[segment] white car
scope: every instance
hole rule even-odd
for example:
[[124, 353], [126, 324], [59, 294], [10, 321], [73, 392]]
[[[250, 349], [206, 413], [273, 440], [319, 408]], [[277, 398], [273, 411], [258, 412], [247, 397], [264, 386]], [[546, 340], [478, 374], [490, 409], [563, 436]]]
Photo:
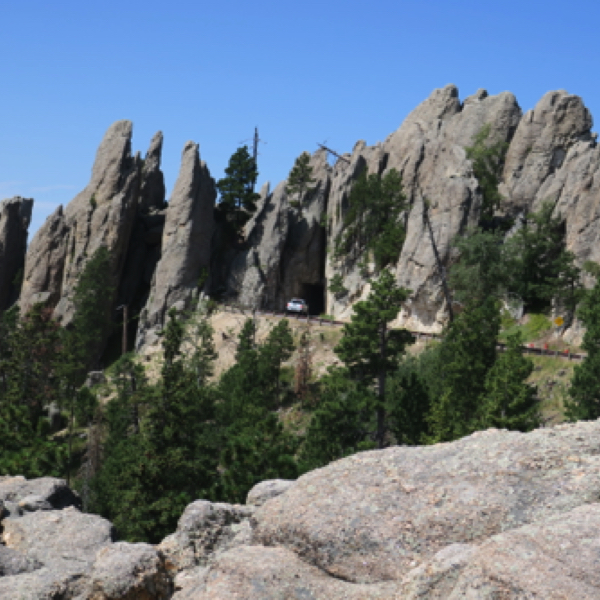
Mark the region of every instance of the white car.
[[287, 304], [286, 308], [286, 312], [291, 313], [299, 313], [308, 314], [308, 304], [302, 299], [297, 299], [295, 298], [290, 300]]

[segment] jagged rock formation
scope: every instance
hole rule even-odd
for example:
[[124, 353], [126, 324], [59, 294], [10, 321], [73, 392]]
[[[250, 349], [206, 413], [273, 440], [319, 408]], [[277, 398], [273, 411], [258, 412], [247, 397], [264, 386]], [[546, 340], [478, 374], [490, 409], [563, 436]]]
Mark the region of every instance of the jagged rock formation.
[[[373, 146], [360, 142], [332, 166], [324, 150], [317, 151], [311, 158], [316, 189], [302, 198], [289, 198], [283, 181], [270, 192], [268, 185], [262, 188], [258, 211], [246, 226], [244, 244], [227, 244], [213, 217], [215, 189], [206, 165], [200, 162], [197, 145], [190, 142], [184, 148], [181, 171], [168, 208], [164, 203], [165, 187], [161, 169], [162, 133], [155, 135], [144, 160], [131, 154], [131, 122], [121, 120], [110, 127], [100, 146], [88, 186], [64, 209], [60, 206], [34, 237], [27, 254], [20, 304], [24, 310], [40, 299], [49, 303], [65, 324], [73, 317], [69, 296], [86, 260], [101, 243], [112, 251], [117, 303], [130, 306], [129, 315], [140, 314], [136, 348], [154, 343], [170, 306], [186, 307], [198, 291], [198, 279], [206, 267], [211, 272], [203, 290], [213, 295], [234, 298], [244, 306], [280, 310], [292, 296], [304, 297], [314, 313], [326, 312], [340, 318], [350, 318], [354, 302], [367, 296], [374, 266], [335, 258], [332, 251], [341, 231], [352, 185], [362, 171], [383, 174], [393, 168], [401, 174], [408, 207], [405, 215], [406, 239], [394, 268], [399, 283], [413, 292], [396, 324], [423, 331], [439, 331], [448, 317], [440, 275], [422, 213], [427, 199], [433, 235], [445, 268], [455, 259], [451, 249], [452, 239], [478, 222], [482, 195], [465, 150], [481, 127], [490, 124], [492, 137], [509, 143], [501, 188], [505, 212], [513, 217], [551, 201], [564, 220], [567, 247], [574, 252], [580, 265], [587, 260], [600, 261], [598, 213], [600, 159], [589, 113], [580, 98], [563, 91], [547, 92], [534, 109], [523, 115], [514, 95], [506, 92], [491, 97], [483, 89], [461, 102], [455, 85], [435, 90], [386, 140]], [[347, 294], [331, 294], [326, 288], [334, 275], [341, 275]], [[10, 270], [2, 259], [1, 279]], [[23, 233], [23, 221], [9, 229]], [[7, 284], [0, 282], [0, 297], [5, 291]]]
[[210, 249], [213, 230], [213, 213], [216, 194], [213, 181], [205, 163], [200, 163], [199, 146], [189, 141], [184, 147], [180, 172], [166, 214], [166, 220], [162, 237], [162, 253], [155, 272], [147, 305], [141, 315], [136, 346], [139, 347], [157, 340], [152, 332], [161, 328], [165, 321], [168, 309], [174, 306], [184, 309], [199, 290], [198, 280], [204, 267], [207, 271], [210, 264]]
[[[111, 524], [99, 517], [78, 512], [78, 499], [61, 480], [0, 477], [0, 597], [39, 600], [57, 597], [81, 600], [113, 600], [129, 598], [188, 600], [267, 600], [271, 598], [355, 599], [359, 600], [493, 598], [574, 598], [591, 600], [600, 596], [600, 503], [600, 421], [562, 425], [525, 434], [498, 430], [481, 431], [458, 441], [426, 447], [397, 447], [355, 454], [302, 476], [296, 481], [268, 481], [251, 489], [246, 506], [196, 500], [186, 508], [176, 531], [155, 548], [146, 544], [115, 543]], [[9, 516], [1, 503], [13, 506]]]
[[[256, 222], [266, 224], [257, 234], [251, 227], [248, 239], [250, 248], [234, 260], [228, 289], [244, 304], [277, 309], [292, 295], [302, 295], [306, 287], [297, 265], [303, 265], [303, 272], [317, 271], [325, 263], [324, 277], [308, 279], [325, 290], [324, 309], [337, 317], [350, 318], [353, 303], [367, 296], [372, 270], [345, 260], [334, 260], [331, 251], [340, 232], [352, 185], [362, 170], [383, 174], [393, 167], [400, 172], [410, 209], [405, 216], [407, 236], [395, 269], [399, 283], [413, 292], [396, 324], [423, 331], [439, 331], [447, 317], [440, 276], [423, 218], [424, 197], [432, 204], [429, 213], [435, 241], [445, 267], [452, 263], [451, 241], [479, 221], [481, 193], [465, 151], [483, 125], [490, 125], [492, 139], [509, 142], [501, 189], [505, 213], [515, 216], [524, 211], [537, 210], [544, 201], [555, 202], [555, 212], [564, 218], [567, 248], [574, 252], [580, 265], [587, 260], [599, 261], [597, 215], [599, 157], [590, 115], [580, 98], [561, 91], [546, 93], [534, 109], [523, 115], [515, 97], [507, 92], [492, 97], [482, 90], [460, 102], [457, 87], [450, 85], [437, 90], [408, 116], [399, 128], [382, 143], [370, 147], [361, 141], [330, 168], [318, 152], [312, 158], [323, 166], [315, 172], [323, 195], [317, 210], [325, 207], [326, 215], [314, 212], [313, 221], [327, 224], [325, 242], [320, 245], [304, 245], [312, 251], [294, 252], [291, 229], [273, 225], [287, 222], [292, 212], [284, 193], [272, 193], [263, 206], [272, 222], [259, 217]], [[342, 275], [347, 294], [340, 297], [326, 291], [327, 284], [336, 273]], [[270, 265], [262, 279], [256, 265]], [[296, 285], [285, 286], [278, 283], [290, 279]]]
[[326, 212], [330, 183], [330, 169], [325, 151], [320, 150], [313, 155], [310, 162], [315, 189], [299, 198], [295, 195], [292, 199], [286, 192], [286, 181], [282, 182], [270, 193], [263, 189], [257, 212], [246, 228], [246, 248], [237, 254], [231, 265], [226, 287], [228, 295], [234, 295], [241, 304], [255, 308], [267, 308], [283, 310], [285, 301], [295, 296], [304, 297], [313, 308], [313, 312], [320, 312], [317, 302], [323, 310], [323, 291], [325, 282], [324, 263], [327, 241], [323, 218]]
[[20, 281], [17, 281], [22, 277], [27, 245], [27, 234], [32, 212], [33, 200], [19, 197], [0, 201], [0, 310], [4, 310], [17, 300], [20, 289]]
[[68, 324], [74, 315], [70, 297], [74, 286], [87, 260], [102, 244], [108, 248], [113, 259], [113, 275], [115, 283], [119, 282], [125, 260], [129, 239], [138, 203], [141, 174], [141, 162], [138, 156], [132, 158], [131, 151], [132, 125], [130, 121], [118, 121], [109, 128], [97, 152], [90, 182], [67, 206], [64, 211], [60, 208], [49, 218], [32, 241], [27, 255], [21, 303], [24, 312], [41, 296], [55, 306], [55, 316]]

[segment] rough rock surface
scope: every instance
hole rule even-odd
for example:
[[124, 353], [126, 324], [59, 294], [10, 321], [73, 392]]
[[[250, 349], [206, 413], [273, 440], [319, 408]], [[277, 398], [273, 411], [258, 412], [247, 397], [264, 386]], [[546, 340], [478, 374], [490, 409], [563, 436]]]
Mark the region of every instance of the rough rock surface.
[[268, 480], [261, 482], [253, 487], [249, 492], [247, 496], [246, 503], [247, 505], [257, 507], [262, 506], [265, 502], [286, 492], [295, 482], [294, 480], [284, 480], [278, 479], [276, 480]]
[[24, 555], [10, 548], [0, 545], [0, 577], [5, 576], [10, 576], [33, 571], [42, 567], [41, 563], [33, 559], [28, 558]]
[[208, 269], [210, 262], [210, 248], [213, 229], [213, 216], [215, 197], [214, 183], [205, 164], [200, 162], [199, 146], [192, 142], [187, 142], [183, 150], [181, 167], [166, 214], [166, 220], [162, 237], [162, 253], [154, 274], [148, 302], [141, 316], [136, 345], [139, 348], [145, 344], [155, 341], [154, 332], [164, 325], [167, 311], [172, 307], [185, 308], [198, 290], [198, 280], [203, 268]]
[[22, 553], [31, 559], [38, 561], [47, 567], [55, 567], [75, 572], [82, 572], [94, 562], [98, 550], [110, 544], [114, 538], [114, 530], [109, 522], [95, 515], [81, 513], [74, 507], [58, 511], [44, 511], [29, 513], [18, 519], [4, 519], [3, 525], [2, 541], [7, 547]]
[[238, 598], [246, 600], [277, 600], [281, 599], [300, 600], [370, 600], [399, 598], [396, 594], [399, 588], [398, 583], [388, 582], [377, 584], [359, 584], [331, 578], [322, 571], [300, 560], [293, 552], [281, 547], [271, 548], [242, 546], [231, 550], [219, 556], [209, 571], [198, 574], [196, 578], [188, 580], [185, 586], [173, 596], [173, 600], [224, 600], [232, 598]]
[[18, 519], [3, 519], [1, 541], [10, 550], [19, 554], [36, 568], [30, 572], [24, 572], [0, 578], [0, 598], [22, 598], [28, 600], [53, 600], [57, 598], [73, 598], [82, 592], [86, 576], [93, 564], [97, 553], [100, 549], [112, 543], [114, 534], [112, 525], [106, 520], [94, 515], [83, 514], [73, 507], [64, 509], [29, 513]]
[[33, 200], [19, 197], [0, 201], [0, 310], [4, 310], [19, 298], [19, 284], [15, 285], [15, 280], [22, 272], [24, 265], [27, 246], [28, 227], [30, 223], [33, 204]]
[[[98, 149], [89, 184], [66, 207], [63, 214], [60, 210], [47, 219], [45, 226], [34, 237], [27, 255], [21, 301], [22, 309], [26, 311], [40, 294], [48, 292], [51, 299], [57, 302], [54, 314], [66, 324], [71, 320], [73, 313], [70, 295], [87, 260], [102, 244], [108, 248], [113, 259], [112, 271], [115, 283], [119, 281], [138, 204], [141, 179], [141, 160], [131, 155], [132, 122], [124, 120], [115, 123], [108, 129]], [[48, 271], [54, 275], [49, 280]]]
[[451, 543], [479, 543], [493, 535], [550, 517], [597, 500], [600, 487], [600, 443], [596, 437], [600, 424], [593, 422], [539, 430], [529, 434], [492, 430], [477, 433], [456, 442], [425, 447], [402, 447], [358, 454], [303, 476], [283, 495], [268, 502], [255, 513], [254, 543], [284, 546], [298, 553], [303, 559], [336, 577], [358, 582], [375, 582], [401, 578], [413, 567]]
[[[517, 128], [522, 112], [514, 96], [507, 92], [491, 97], [483, 89], [460, 103], [456, 86], [450, 85], [434, 91], [430, 97], [409, 114], [401, 126], [382, 143], [370, 148], [360, 141], [347, 158], [349, 163], [338, 161], [334, 168], [332, 185], [328, 203], [329, 247], [333, 246], [340, 232], [352, 184], [363, 169], [383, 175], [394, 167], [402, 176], [404, 191], [410, 208], [406, 217], [406, 239], [395, 269], [400, 285], [412, 290], [411, 299], [397, 323], [416, 330], [437, 331], [446, 318], [446, 309], [441, 289], [441, 280], [423, 217], [423, 197], [431, 203], [429, 215], [434, 237], [443, 263], [447, 265], [450, 259], [451, 241], [458, 234], [477, 223], [481, 201], [479, 186], [473, 174], [470, 161], [466, 158], [465, 147], [471, 144], [473, 136], [485, 125], [489, 124], [493, 139], [509, 141]], [[370, 290], [368, 282], [372, 272], [365, 273], [358, 265], [342, 261], [335, 261], [328, 255], [326, 274], [329, 280], [336, 273], [342, 274], [348, 294], [340, 299], [329, 293], [327, 297], [327, 312], [346, 319], [350, 316], [354, 302], [366, 296]]]
[[143, 543], [133, 544], [120, 542], [104, 548], [98, 552], [89, 580], [85, 596], [86, 600], [166, 600], [172, 597], [172, 585], [171, 580], [167, 574], [161, 554], [151, 546]]
[[[198, 600], [339, 599], [418, 600], [573, 598], [591, 599], [600, 597], [600, 421], [562, 425], [525, 434], [495, 430], [476, 433], [459, 441], [427, 447], [396, 447], [354, 455], [302, 476], [295, 482], [263, 482], [248, 494], [249, 500], [260, 504], [270, 492], [284, 490], [258, 506], [222, 505], [199, 500], [186, 507], [177, 530], [156, 548], [143, 544], [112, 543], [112, 525], [98, 516], [82, 514], [75, 508], [31, 512], [18, 519], [4, 518], [0, 552], [0, 598], [103, 600]], [[2, 484], [18, 478], [3, 478]]]
[[592, 141], [591, 131], [592, 117], [580, 98], [561, 90], [549, 92], [543, 96], [534, 109], [527, 112], [521, 120], [508, 150], [504, 172], [504, 184], [502, 188], [506, 202], [513, 211], [531, 208], [535, 198], [544, 182], [562, 166], [569, 149], [579, 141]]
[[37, 510], [62, 509], [72, 506], [81, 507], [81, 498], [68, 487], [65, 480], [51, 477], [47, 477], [28, 480], [21, 476], [0, 476], [0, 500], [11, 513], [9, 506], [13, 508], [12, 517], [19, 516], [25, 511], [30, 512]]
[[[284, 302], [295, 296], [304, 297], [310, 305], [312, 290], [319, 289], [318, 300], [323, 306], [324, 270], [324, 259], [327, 242], [322, 219], [326, 212], [330, 181], [330, 171], [326, 152], [320, 150], [311, 157], [312, 174], [314, 190], [299, 199], [296, 194], [290, 198], [285, 189], [287, 182], [281, 182], [272, 193], [264, 194], [256, 214], [246, 227], [247, 248], [236, 255], [231, 266], [226, 288], [228, 296], [235, 299], [244, 306], [280, 310], [285, 308]], [[289, 203], [299, 202], [299, 207]]]
[[163, 540], [159, 548], [167, 559], [169, 570], [174, 573], [199, 566], [205, 566], [212, 555], [231, 547], [236, 544], [235, 540], [237, 536], [249, 533], [247, 522], [253, 511], [252, 507], [222, 503], [214, 503], [204, 500], [197, 500], [186, 508], [178, 523], [177, 531]]

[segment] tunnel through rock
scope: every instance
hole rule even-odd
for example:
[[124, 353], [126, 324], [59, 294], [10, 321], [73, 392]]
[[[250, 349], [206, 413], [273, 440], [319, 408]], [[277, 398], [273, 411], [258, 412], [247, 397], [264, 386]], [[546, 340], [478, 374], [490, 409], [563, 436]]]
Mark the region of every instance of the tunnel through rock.
[[309, 309], [309, 313], [312, 315], [319, 315], [325, 313], [325, 289], [324, 285], [318, 284], [311, 284], [303, 283], [300, 287], [300, 293], [299, 297], [303, 299], [308, 303]]

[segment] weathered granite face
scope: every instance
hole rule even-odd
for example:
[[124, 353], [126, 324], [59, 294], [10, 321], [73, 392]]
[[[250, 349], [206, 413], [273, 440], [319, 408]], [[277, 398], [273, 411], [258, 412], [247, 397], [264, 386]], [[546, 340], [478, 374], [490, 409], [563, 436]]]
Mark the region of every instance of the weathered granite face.
[[100, 246], [106, 246], [113, 257], [113, 277], [116, 285], [120, 279], [138, 204], [141, 179], [141, 160], [131, 155], [132, 122], [123, 120], [114, 123], [107, 131], [98, 149], [89, 184], [64, 209], [60, 208], [49, 218], [35, 236], [27, 253], [21, 302], [21, 307], [24, 312], [37, 300], [44, 299], [55, 307], [54, 315], [65, 324], [69, 323], [73, 316], [71, 297], [75, 284], [87, 261]]
[[[421, 331], [438, 331], [446, 318], [446, 310], [441, 288], [441, 280], [423, 217], [423, 196], [431, 203], [429, 214], [435, 240], [443, 263], [449, 265], [451, 239], [477, 223], [481, 201], [481, 194], [464, 149], [472, 143], [473, 136], [485, 125], [490, 124], [492, 138], [509, 142], [517, 127], [522, 111], [511, 93], [490, 96], [482, 89], [461, 104], [456, 86], [450, 85], [437, 90], [408, 116], [398, 130], [377, 146], [368, 147], [362, 142], [356, 145], [348, 163], [339, 160], [335, 167], [328, 211], [328, 221], [332, 223], [329, 245], [330, 249], [340, 231], [352, 184], [362, 169], [367, 168], [369, 173], [385, 174], [389, 169], [395, 168], [402, 177], [404, 189], [410, 208], [406, 217], [406, 238], [398, 263], [394, 267], [400, 285], [413, 291], [411, 297], [397, 324]], [[327, 299], [327, 312], [348, 319], [352, 312], [352, 303], [368, 296], [370, 273], [362, 274], [357, 266], [328, 258], [327, 279], [338, 273], [343, 274], [348, 295], [339, 300], [329, 292]]]
[[588, 142], [592, 140], [591, 132], [592, 118], [581, 98], [561, 90], [546, 93], [533, 110], [528, 111], [521, 120], [507, 153], [501, 190], [510, 211], [514, 212], [531, 209], [542, 185], [557, 171], [562, 168], [568, 150], [578, 142]]
[[[424, 447], [395, 447], [353, 455], [308, 473], [294, 482], [264, 481], [249, 492], [247, 506], [196, 500], [185, 509], [176, 531], [155, 548], [145, 544], [114, 543], [111, 524], [98, 516], [81, 513], [75, 508], [37, 510], [21, 517], [0, 519], [0, 597], [36, 600], [62, 597], [80, 600], [120, 600], [127, 598], [194, 600], [306, 598], [325, 600], [348, 598], [359, 600], [477, 599], [568, 598], [594, 599], [600, 597], [600, 502], [600, 421], [562, 425], [525, 434], [500, 430], [482, 431], [454, 442]], [[50, 500], [52, 487], [65, 482], [5, 477], [0, 482], [14, 491], [12, 498], [35, 491]]]
[[213, 181], [206, 164], [200, 161], [199, 146], [192, 142], [187, 142], [183, 150], [181, 168], [166, 213], [166, 218], [162, 238], [160, 259], [156, 267], [147, 304], [141, 315], [136, 344], [138, 348], [157, 340], [155, 332], [161, 329], [165, 322], [168, 310], [172, 307], [185, 308], [198, 292], [198, 281], [203, 269], [209, 269], [211, 240], [214, 227], [214, 206], [216, 194]]
[[[330, 169], [325, 151], [320, 150], [311, 157], [310, 165], [313, 169], [312, 176], [315, 189], [299, 199], [296, 194], [290, 198], [285, 189], [288, 182], [281, 182], [270, 195], [264, 191], [256, 214], [246, 226], [247, 249], [238, 253], [230, 266], [226, 292], [244, 306], [283, 310], [286, 302], [294, 296], [305, 297], [324, 287], [324, 259], [327, 243], [323, 217], [326, 212], [330, 183]], [[322, 291], [319, 296], [322, 305]], [[291, 202], [300, 204], [295, 207]], [[310, 297], [305, 299], [311, 304]]]
[[598, 525], [600, 521], [600, 506], [597, 502], [600, 483], [600, 422], [582, 422], [527, 433], [487, 430], [455, 442], [426, 447], [400, 447], [356, 454], [302, 476], [288, 490], [257, 508], [251, 519], [253, 529], [251, 543], [217, 554], [205, 570], [191, 571], [175, 598], [205, 600], [238, 596], [250, 599], [286, 597], [335, 598], [453, 598], [596, 598], [600, 592]]
[[6, 309], [18, 299], [20, 284], [14, 280], [22, 276], [27, 246], [28, 227], [30, 223], [33, 204], [33, 200], [19, 197], [0, 201], [0, 310]]

